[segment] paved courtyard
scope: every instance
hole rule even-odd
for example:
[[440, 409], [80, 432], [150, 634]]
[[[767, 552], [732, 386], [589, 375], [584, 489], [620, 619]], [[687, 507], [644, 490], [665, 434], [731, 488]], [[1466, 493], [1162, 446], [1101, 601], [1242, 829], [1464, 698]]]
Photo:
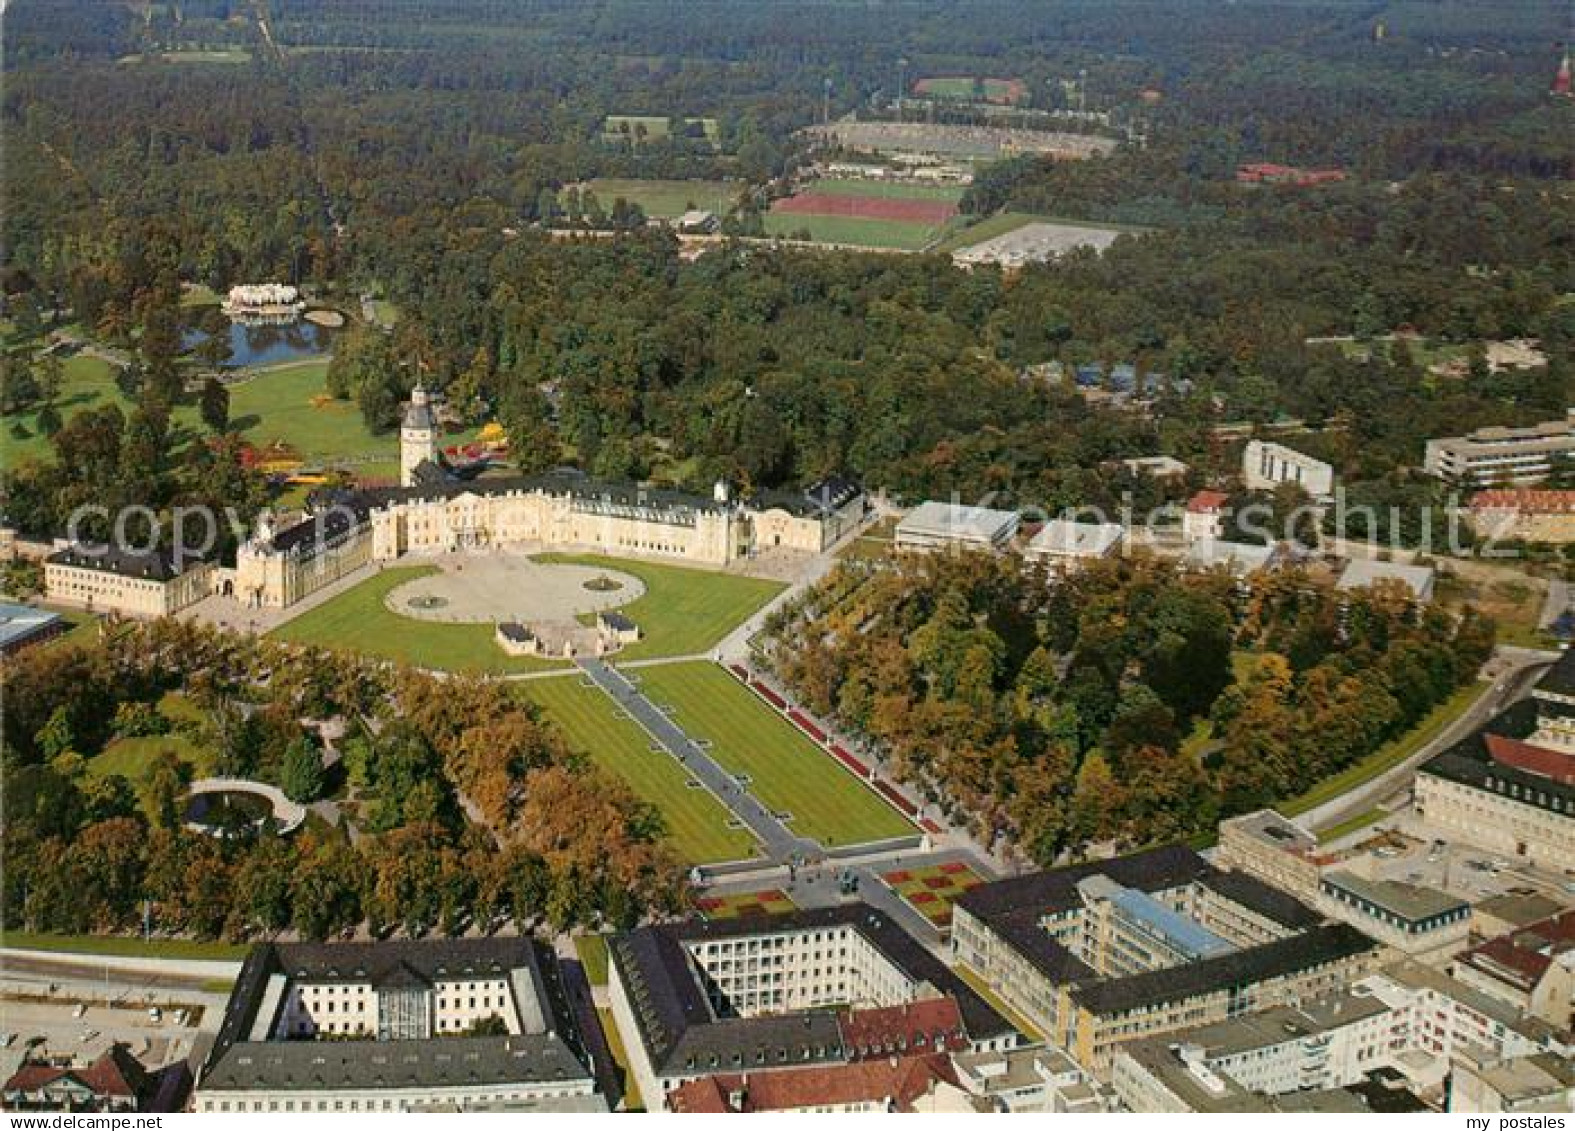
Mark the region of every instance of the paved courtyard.
[[576, 617], [626, 605], [645, 594], [645, 585], [635, 576], [614, 570], [570, 564], [537, 562], [522, 554], [495, 551], [402, 559], [401, 565], [430, 564], [439, 568], [437, 573], [415, 579], [390, 591], [384, 602], [391, 611], [411, 618], [460, 623], [490, 623], [502, 620], [516, 620], [528, 623], [573, 621]]

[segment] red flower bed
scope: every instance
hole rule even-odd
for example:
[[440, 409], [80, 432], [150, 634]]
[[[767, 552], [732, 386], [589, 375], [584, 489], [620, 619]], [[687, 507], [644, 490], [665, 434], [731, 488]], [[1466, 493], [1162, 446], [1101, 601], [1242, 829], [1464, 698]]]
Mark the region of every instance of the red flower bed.
[[846, 195], [809, 191], [776, 201], [771, 207], [774, 212], [801, 215], [822, 215], [921, 223], [932, 225], [942, 224], [958, 213], [957, 205], [945, 201]]
[[920, 822], [921, 828], [928, 833], [935, 835], [940, 835], [944, 831], [940, 825], [932, 819], [928, 818], [923, 818]]
[[779, 709], [784, 709], [788, 706], [786, 700], [771, 689], [758, 681], [754, 681], [750, 685], [756, 692]]
[[868, 768], [861, 762], [839, 746], [833, 745], [831, 749], [832, 753], [846, 766], [862, 778], [867, 778], [869, 773]]
[[958, 861], [951, 861], [940, 865], [940, 871], [951, 874], [967, 871], [968, 869], [965, 863]]
[[730, 669], [736, 676], [747, 683], [749, 680], [749, 673], [747, 669], [741, 665], [737, 664], [730, 664]]
[[822, 730], [806, 716], [799, 711], [795, 709], [788, 712], [788, 717], [797, 725], [819, 743], [824, 743], [826, 736]]
[[889, 801], [907, 815], [911, 817], [917, 814], [917, 807], [886, 782], [877, 780], [874, 785]]
[[919, 905], [936, 902], [938, 898], [933, 892], [924, 891], [906, 894], [904, 897], [908, 902], [915, 905]]

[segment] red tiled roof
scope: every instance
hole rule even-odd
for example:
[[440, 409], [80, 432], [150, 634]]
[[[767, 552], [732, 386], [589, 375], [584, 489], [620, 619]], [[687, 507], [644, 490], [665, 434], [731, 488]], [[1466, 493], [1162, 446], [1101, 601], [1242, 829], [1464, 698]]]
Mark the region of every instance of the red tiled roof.
[[1187, 502], [1187, 510], [1191, 513], [1212, 513], [1218, 511], [1229, 501], [1229, 497], [1224, 493], [1212, 490], [1201, 490]]
[[893, 1007], [850, 1011], [838, 1014], [843, 1046], [853, 1060], [967, 1047], [967, 1040], [958, 1006], [953, 998], [943, 997]]
[[1459, 961], [1489, 975], [1528, 991], [1535, 987], [1557, 956], [1575, 948], [1575, 911], [1567, 911], [1505, 935], [1492, 939], [1461, 955]]
[[668, 1095], [667, 1101], [672, 1111], [683, 1113], [765, 1112], [890, 1100], [897, 1110], [907, 1110], [937, 1082], [959, 1083], [948, 1057], [942, 1053], [812, 1068], [781, 1070], [750, 1074], [707, 1077], [685, 1083]]
[[1490, 757], [1499, 764], [1549, 778], [1567, 785], [1575, 785], [1575, 754], [1500, 736], [1488, 734], [1483, 737]]
[[65, 1068], [39, 1063], [25, 1063], [4, 1085], [6, 1091], [34, 1091], [66, 1077], [74, 1078], [100, 1096], [135, 1098], [142, 1094], [148, 1083], [148, 1073], [125, 1045], [115, 1044], [85, 1068]]
[[1536, 513], [1552, 514], [1575, 513], [1575, 490], [1495, 489], [1477, 492], [1471, 499], [1470, 506], [1473, 511], [1498, 510], [1512, 510], [1524, 513]]

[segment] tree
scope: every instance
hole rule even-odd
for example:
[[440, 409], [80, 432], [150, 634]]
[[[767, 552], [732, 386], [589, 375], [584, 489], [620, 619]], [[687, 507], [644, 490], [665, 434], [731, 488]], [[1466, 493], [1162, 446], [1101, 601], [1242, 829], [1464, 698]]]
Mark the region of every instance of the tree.
[[199, 410], [202, 421], [214, 432], [219, 434], [225, 431], [229, 423], [230, 397], [227, 388], [217, 379], [210, 376], [204, 381], [199, 397]]
[[280, 768], [280, 787], [291, 800], [304, 804], [317, 800], [321, 795], [324, 785], [324, 775], [321, 757], [318, 751], [308, 739], [302, 737], [292, 742], [285, 750]]

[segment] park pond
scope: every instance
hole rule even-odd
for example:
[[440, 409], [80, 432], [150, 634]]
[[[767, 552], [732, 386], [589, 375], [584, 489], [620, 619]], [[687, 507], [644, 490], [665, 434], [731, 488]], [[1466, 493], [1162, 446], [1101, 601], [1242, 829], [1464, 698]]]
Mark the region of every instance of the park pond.
[[[332, 351], [335, 329], [303, 319], [291, 323], [267, 325], [231, 322], [228, 327], [231, 355], [223, 364], [223, 368], [241, 368], [276, 364], [325, 356]], [[191, 350], [207, 338], [207, 334], [199, 328], [187, 328], [182, 335], [182, 350]]]

